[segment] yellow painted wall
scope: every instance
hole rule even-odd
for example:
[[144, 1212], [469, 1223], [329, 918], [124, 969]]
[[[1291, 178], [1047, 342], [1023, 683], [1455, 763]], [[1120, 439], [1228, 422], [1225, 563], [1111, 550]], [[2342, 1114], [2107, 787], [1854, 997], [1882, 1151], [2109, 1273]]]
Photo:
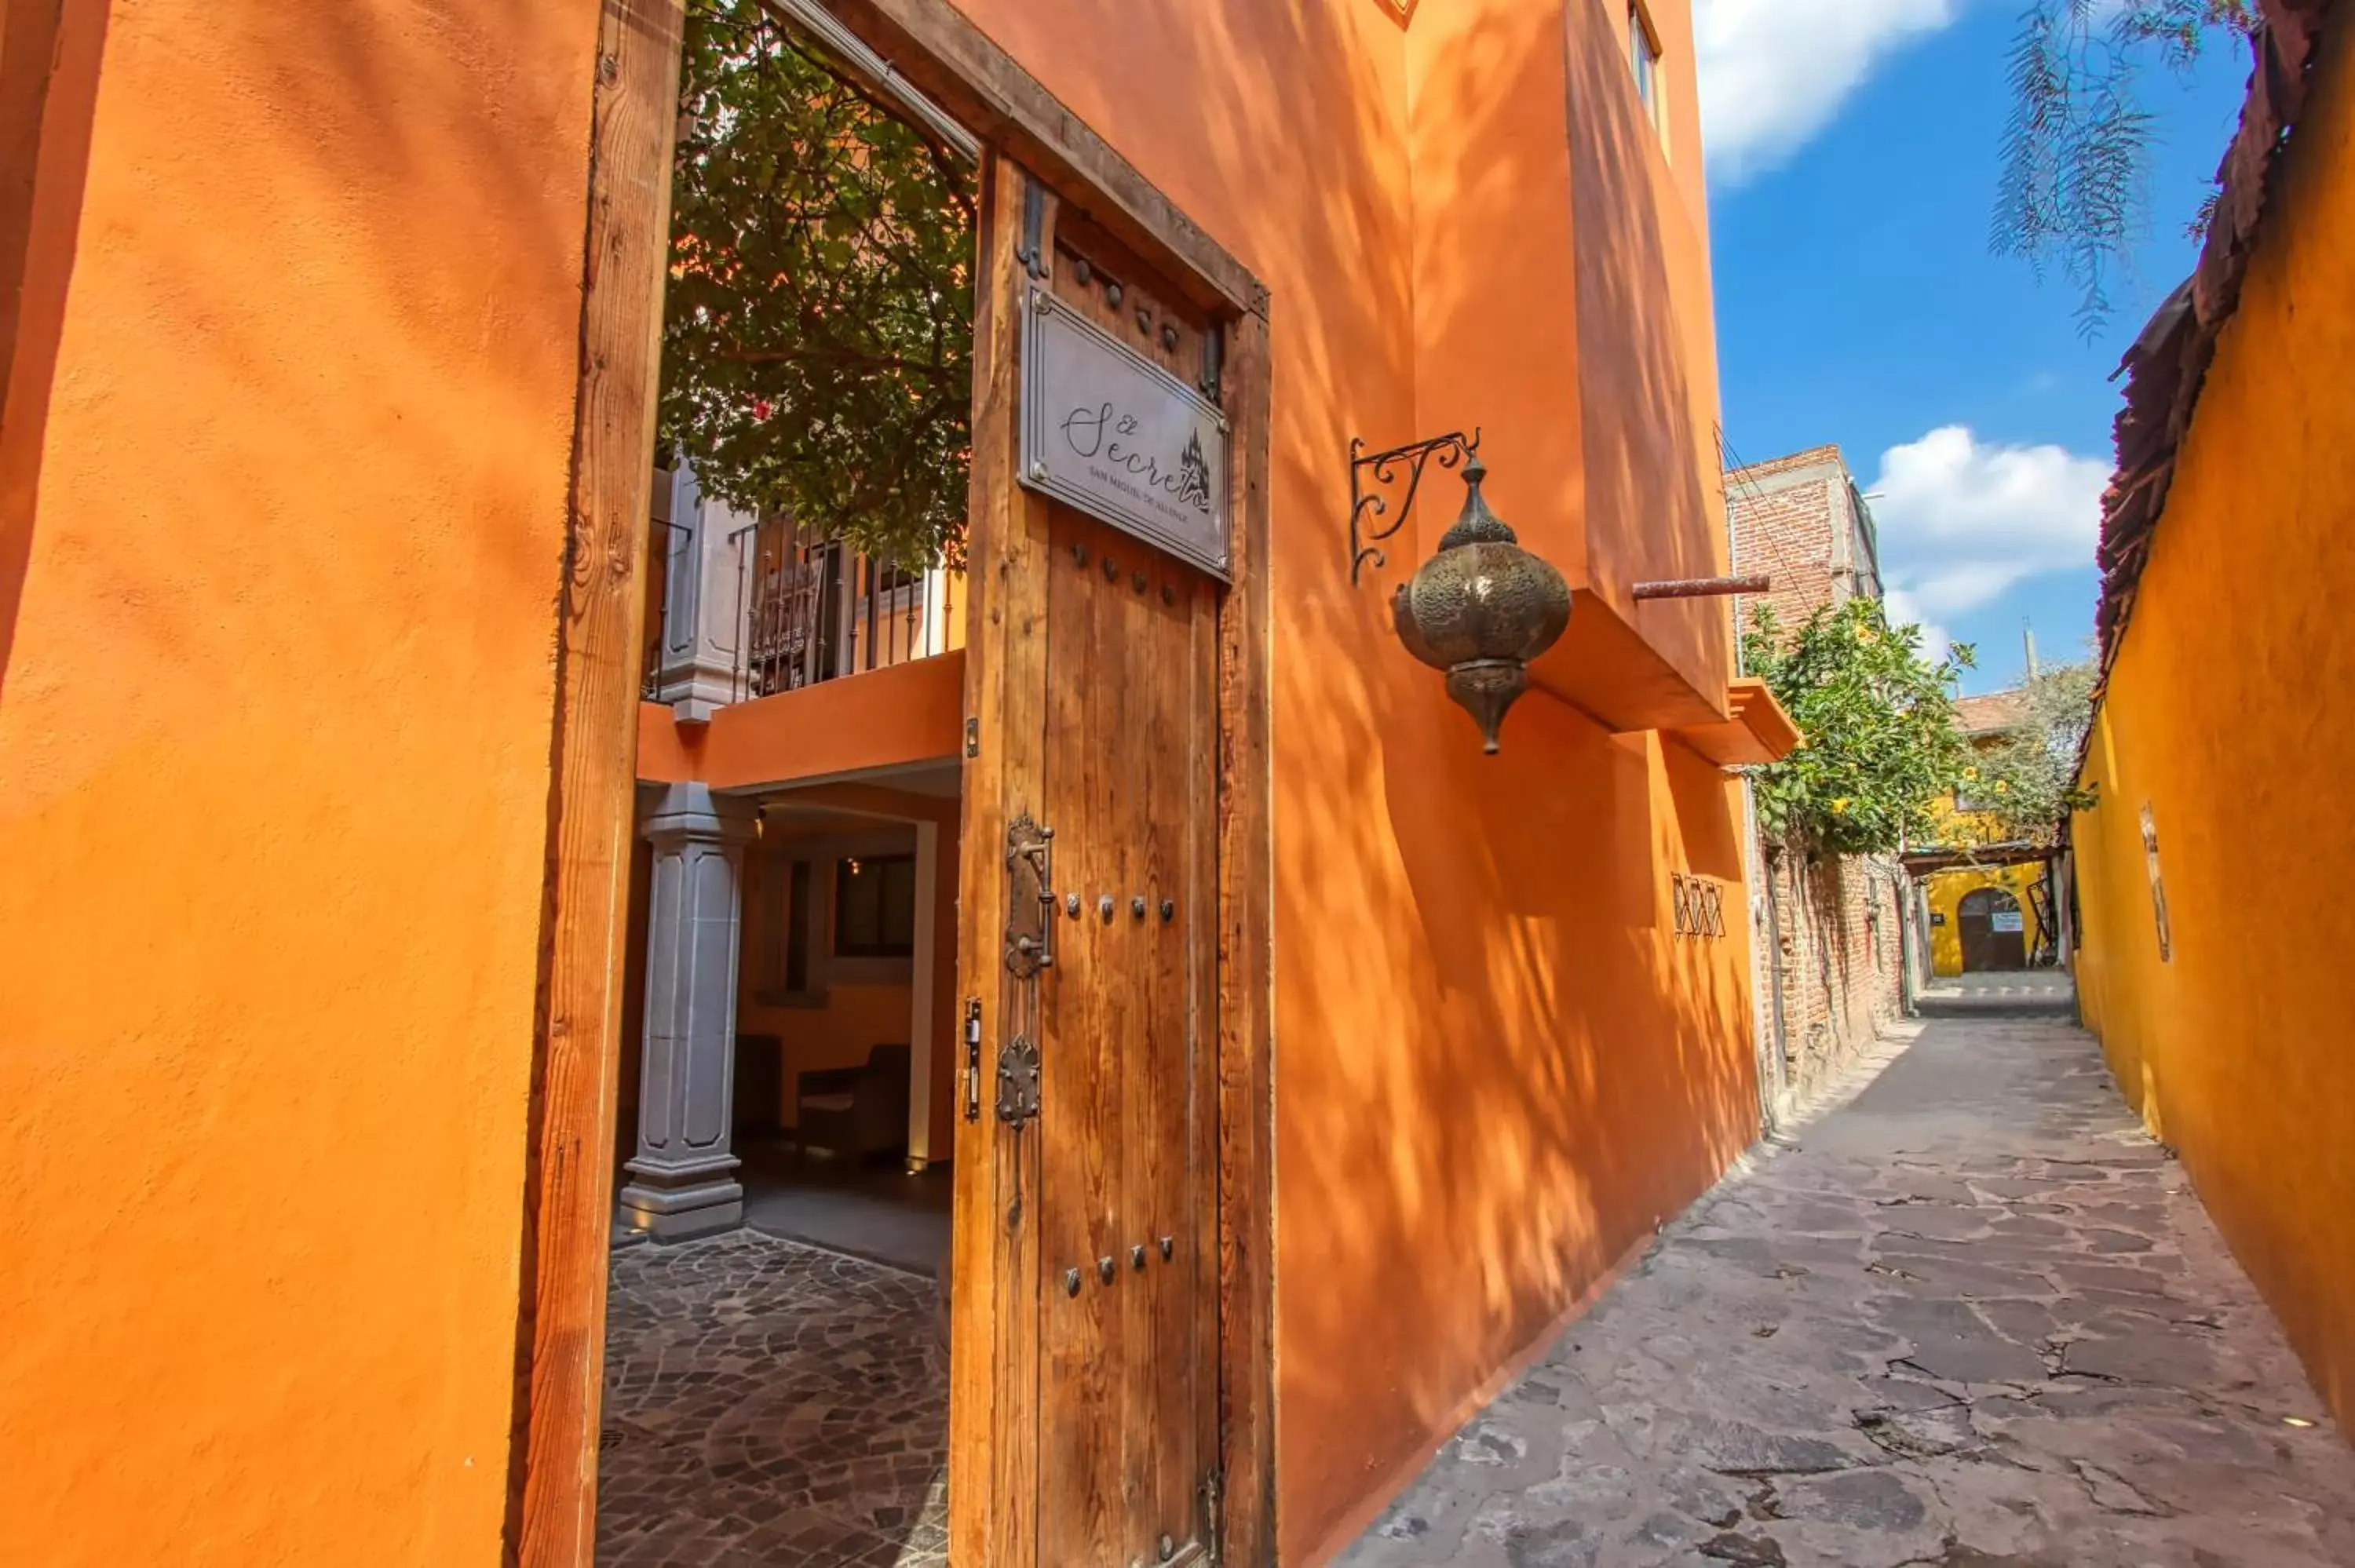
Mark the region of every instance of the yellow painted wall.
[[[1930, 806], [1931, 826], [1923, 842], [1932, 845], [1951, 846], [1996, 843], [2003, 838], [2002, 822], [1987, 811], [1962, 811], [1956, 792], [1950, 791]], [[1969, 776], [1977, 778], [1977, 768], [1973, 768]]]
[[2010, 893], [2019, 905], [2024, 919], [2024, 938], [2029, 952], [2034, 951], [2043, 927], [2028, 893], [2041, 879], [2044, 869], [2040, 863], [1954, 870], [1936, 873], [1926, 878], [1924, 891], [1933, 916], [1944, 916], [1931, 926], [1933, 973], [1940, 977], [1957, 977], [1964, 972], [1958, 918], [1959, 903], [1967, 893], [1983, 886], [1998, 886]]
[[[2083, 1007], [2126, 1094], [2156, 1133], [2178, 1150], [2201, 1197], [2341, 1421], [2355, 1419], [2355, 1073], [2344, 965], [2355, 944], [2355, 847], [2344, 800], [2355, 755], [2344, 699], [2355, 683], [2355, 540], [2349, 535], [2348, 497], [2355, 492], [2355, 17], [2341, 11], [2324, 42], [2315, 93], [2294, 137], [2253, 259], [2245, 295], [2207, 379], [2095, 732], [2085, 776], [2101, 800], [2073, 822], [2085, 939], [2077, 959]], [[2138, 818], [2146, 802], [2153, 812], [2172, 935], [2172, 960], [2161, 962]]]

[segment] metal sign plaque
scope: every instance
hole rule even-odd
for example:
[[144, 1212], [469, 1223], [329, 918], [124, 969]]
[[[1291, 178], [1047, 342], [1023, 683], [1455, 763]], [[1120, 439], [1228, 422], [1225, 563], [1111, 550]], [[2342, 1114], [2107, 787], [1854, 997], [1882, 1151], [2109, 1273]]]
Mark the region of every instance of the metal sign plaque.
[[1021, 482], [1225, 579], [1229, 577], [1227, 420], [1216, 405], [1041, 288], [1030, 291], [1023, 345]]

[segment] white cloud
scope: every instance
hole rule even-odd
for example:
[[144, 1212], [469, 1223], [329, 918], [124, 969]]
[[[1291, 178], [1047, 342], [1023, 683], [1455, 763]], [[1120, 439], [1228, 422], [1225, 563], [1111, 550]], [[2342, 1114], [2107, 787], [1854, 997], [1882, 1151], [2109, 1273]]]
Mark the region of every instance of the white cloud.
[[2099, 529], [2100, 498], [2111, 474], [2107, 460], [2072, 453], [2058, 445], [2006, 445], [1980, 441], [1966, 426], [1945, 426], [1884, 453], [1871, 499], [1892, 620], [1923, 622], [1925, 652], [1937, 652], [1946, 641], [1941, 621], [1982, 608], [2030, 577], [2092, 565]]
[[1962, 0], [1698, 0], [1694, 20], [1705, 148], [1712, 180], [1730, 185], [1777, 166], [1823, 128], [1881, 59], [1913, 39], [1946, 27], [1958, 15]]
[[1919, 649], [1923, 657], [1934, 663], [1944, 658], [1949, 647], [1955, 641], [1945, 624], [1924, 614], [1913, 594], [1902, 588], [1891, 588], [1885, 590], [1884, 600], [1889, 621], [1895, 626], [1915, 625], [1920, 632]]

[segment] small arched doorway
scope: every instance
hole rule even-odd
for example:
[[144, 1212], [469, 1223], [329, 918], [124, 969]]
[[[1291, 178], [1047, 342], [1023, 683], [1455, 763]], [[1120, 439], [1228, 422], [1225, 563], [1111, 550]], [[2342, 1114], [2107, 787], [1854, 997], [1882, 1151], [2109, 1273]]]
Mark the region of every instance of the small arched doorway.
[[2024, 914], [2016, 896], [1998, 887], [1981, 887], [1966, 893], [1959, 902], [1957, 922], [1964, 973], [2021, 970], [2027, 967]]

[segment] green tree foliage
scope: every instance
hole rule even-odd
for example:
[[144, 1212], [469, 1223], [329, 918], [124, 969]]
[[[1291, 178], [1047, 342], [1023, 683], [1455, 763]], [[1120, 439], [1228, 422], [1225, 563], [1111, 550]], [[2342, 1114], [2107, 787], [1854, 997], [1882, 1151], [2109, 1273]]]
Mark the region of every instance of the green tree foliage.
[[2047, 667], [2025, 683], [2023, 717], [1977, 762], [1978, 777], [1966, 789], [1974, 814], [1984, 819], [1997, 842], [2053, 842], [2065, 816], [2092, 805], [2092, 792], [2077, 788], [2074, 772], [2091, 723], [2097, 673], [2091, 662]]
[[661, 440], [693, 461], [704, 490], [741, 511], [784, 513], [875, 556], [912, 566], [937, 561], [962, 534], [969, 463], [975, 209], [971, 173], [952, 152], [821, 62], [809, 45], [751, 0], [690, 0], [673, 198], [672, 269], [666, 305]]
[[[1990, 233], [1994, 251], [2024, 258], [2040, 277], [2057, 268], [2079, 293], [2078, 320], [2089, 338], [2111, 315], [2111, 286], [2146, 228], [2152, 117], [2145, 106], [2146, 72], [2155, 63], [2181, 76], [2211, 48], [2247, 36], [2258, 23], [2254, 0], [2029, 0], [2009, 58], [2012, 106], [2003, 143], [2003, 168]], [[2203, 228], [2212, 197], [2194, 228]]]
[[1922, 656], [1918, 626], [1891, 626], [1880, 600], [1860, 597], [1819, 610], [1786, 637], [1769, 607], [1762, 607], [1742, 645], [1747, 669], [1764, 680], [1807, 738], [1799, 751], [1752, 775], [1764, 831], [1795, 846], [1846, 853], [1894, 853], [1930, 826], [1932, 807], [1959, 780], [1971, 755], [1956, 726], [1951, 691], [1957, 670], [1971, 665], [1971, 650], [1957, 644], [1935, 665]]

